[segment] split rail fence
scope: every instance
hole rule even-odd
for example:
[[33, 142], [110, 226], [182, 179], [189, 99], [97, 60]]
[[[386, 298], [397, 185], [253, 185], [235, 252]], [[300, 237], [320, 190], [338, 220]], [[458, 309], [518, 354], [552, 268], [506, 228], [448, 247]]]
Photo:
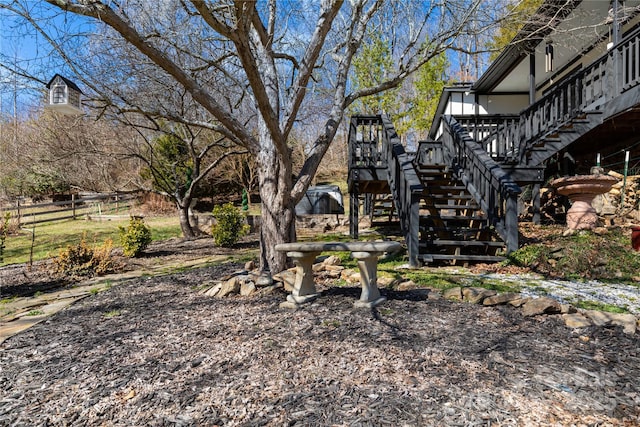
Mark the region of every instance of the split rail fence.
[[19, 199], [11, 205], [0, 208], [0, 217], [4, 217], [5, 213], [9, 211], [11, 222], [19, 227], [27, 227], [49, 222], [81, 218], [86, 219], [102, 220], [128, 217], [130, 210], [135, 203], [136, 194], [124, 193], [99, 193], [79, 197], [72, 194], [68, 200], [53, 201], [48, 203], [28, 204]]

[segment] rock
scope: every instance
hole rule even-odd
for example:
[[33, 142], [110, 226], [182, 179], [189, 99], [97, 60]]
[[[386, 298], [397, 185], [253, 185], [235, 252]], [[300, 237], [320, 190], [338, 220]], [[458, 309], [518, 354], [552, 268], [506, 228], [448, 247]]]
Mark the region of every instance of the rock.
[[562, 316], [566, 326], [574, 329], [587, 327], [592, 325], [591, 320], [584, 316], [580, 314], [576, 313], [571, 313], [569, 314], [564, 314]]
[[482, 288], [470, 287], [466, 287], [462, 289], [463, 299], [465, 301], [474, 304], [481, 304], [485, 298], [497, 295], [497, 291]]
[[361, 278], [361, 274], [359, 272], [355, 272], [349, 276], [347, 280], [348, 282], [353, 283], [360, 283]]
[[608, 233], [608, 231], [606, 227], [596, 227], [592, 230], [595, 234], [600, 235], [604, 235]]
[[625, 333], [634, 334], [637, 329], [637, 320], [635, 316], [631, 314], [602, 312], [594, 310], [586, 310], [582, 312], [597, 326], [602, 326], [613, 325], [622, 326]]
[[219, 281], [215, 281], [211, 280], [213, 281], [206, 281], [201, 284], [199, 292], [201, 294], [205, 294], [209, 291], [214, 287], [220, 283]]
[[450, 300], [461, 301], [462, 301], [462, 288], [460, 287], [455, 287], [443, 291], [443, 297]]
[[341, 272], [341, 279], [348, 281], [350, 276], [351, 276], [356, 272], [352, 269], [346, 269]]
[[331, 255], [324, 260], [323, 263], [324, 264], [328, 266], [340, 266], [341, 264], [341, 260], [338, 256], [332, 255]]
[[204, 295], [213, 297], [214, 296], [219, 292], [222, 287], [222, 283], [219, 283], [214, 286], [208, 289], [204, 292]]
[[285, 291], [289, 292], [293, 291], [294, 286], [296, 277], [296, 269], [295, 268], [286, 270], [277, 274], [273, 276], [273, 279], [283, 284]]
[[312, 270], [314, 273], [318, 273], [324, 271], [325, 269], [325, 264], [323, 263], [316, 263], [312, 265]]
[[256, 267], [255, 261], [251, 260], [247, 262], [246, 261], [244, 268], [245, 270], [250, 271], [254, 270]]
[[328, 277], [336, 279], [341, 277], [342, 272], [345, 268], [343, 266], [335, 265], [331, 265], [325, 264], [324, 267], [324, 271], [325, 273]]
[[248, 281], [246, 282], [242, 282], [240, 288], [240, 295], [243, 296], [248, 296], [252, 294], [256, 291], [256, 287], [254, 283], [252, 281]]
[[283, 288], [283, 284], [281, 283], [276, 283], [272, 285], [265, 287], [260, 290], [260, 294], [263, 295], [267, 295], [271, 294], [275, 292], [279, 289]]
[[442, 291], [438, 289], [429, 289], [428, 298], [430, 300], [438, 300], [443, 298]]
[[584, 310], [583, 312], [587, 317], [591, 319], [596, 326], [606, 326], [610, 324], [610, 319], [607, 313], [595, 310]]
[[397, 279], [396, 279], [392, 277], [385, 276], [381, 277], [377, 277], [377, 284], [379, 288], [393, 288], [398, 283]]
[[523, 315], [528, 316], [533, 316], [543, 314], [556, 314], [561, 312], [560, 303], [553, 299], [548, 297], [541, 297], [532, 299], [525, 303], [522, 307], [523, 311]]
[[418, 287], [415, 282], [414, 283], [411, 279], [406, 281], [402, 282], [397, 285], [396, 290], [400, 291], [404, 291], [413, 290], [417, 288]]
[[256, 283], [257, 286], [270, 286], [273, 282], [271, 275], [268, 271], [264, 271], [260, 273]]
[[515, 308], [521, 307], [528, 302], [528, 301], [532, 299], [527, 297], [525, 298], [518, 298], [511, 301], [509, 301], [509, 304], [514, 307], [517, 307]]
[[237, 276], [231, 278], [224, 282], [222, 284], [220, 291], [216, 295], [217, 298], [223, 298], [229, 295], [234, 294], [238, 294], [240, 290], [240, 281]]
[[521, 299], [520, 294], [518, 293], [507, 292], [507, 293], [500, 294], [488, 297], [483, 300], [483, 305], [487, 306], [500, 305], [508, 303], [517, 299]]
[[324, 270], [326, 271], [324, 273], [326, 277], [334, 279], [337, 279], [341, 277], [341, 270]]
[[577, 309], [573, 306], [569, 304], [561, 304], [561, 313], [564, 314], [570, 314], [577, 313]]

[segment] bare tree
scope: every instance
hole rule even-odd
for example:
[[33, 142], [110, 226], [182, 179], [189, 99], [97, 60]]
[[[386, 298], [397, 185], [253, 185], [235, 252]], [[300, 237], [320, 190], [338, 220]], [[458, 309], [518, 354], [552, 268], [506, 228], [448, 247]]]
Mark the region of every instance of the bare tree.
[[[396, 87], [423, 64], [450, 48], [456, 37], [469, 31], [479, 32], [493, 23], [489, 4], [480, 0], [417, 1], [411, 0], [384, 1], [380, 0], [328, 0], [309, 2], [268, 0], [263, 2], [236, 0], [211, 1], [193, 0], [161, 2], [152, 6], [143, 0], [122, 1], [46, 0], [50, 4], [68, 12], [92, 18], [96, 29], [110, 36], [117, 35], [144, 66], [120, 70], [122, 85], [141, 86], [144, 80], [155, 79], [165, 85], [170, 92], [183, 93], [207, 113], [206, 117], [180, 117], [180, 111], [156, 111], [177, 122], [194, 122], [211, 128], [250, 151], [256, 160], [262, 204], [261, 251], [260, 265], [263, 270], [280, 271], [286, 264], [285, 254], [274, 251], [275, 244], [295, 240], [294, 206], [307, 189], [340, 125], [346, 108], [358, 98]], [[348, 78], [354, 56], [365, 41], [368, 27], [389, 34], [395, 67], [382, 82], [350, 92]], [[293, 171], [289, 138], [309, 103], [323, 106], [321, 131], [314, 136], [301, 169]], [[71, 56], [60, 49], [60, 54], [81, 77], [88, 56]], [[37, 25], [25, 0], [15, 0], [6, 6]], [[151, 64], [155, 72], [148, 75]], [[129, 99], [131, 105], [140, 101]]]

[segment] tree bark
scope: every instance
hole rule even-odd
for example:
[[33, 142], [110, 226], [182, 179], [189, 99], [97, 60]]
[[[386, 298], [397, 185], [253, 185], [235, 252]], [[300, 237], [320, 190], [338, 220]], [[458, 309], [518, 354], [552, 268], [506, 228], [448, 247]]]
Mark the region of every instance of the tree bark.
[[288, 159], [283, 159], [275, 154], [276, 147], [266, 127], [262, 127], [260, 150], [258, 154], [258, 170], [259, 184], [262, 206], [260, 233], [260, 268], [261, 272], [278, 273], [287, 267], [286, 253], [278, 252], [274, 249], [276, 244], [295, 241], [295, 207], [291, 195], [292, 184], [291, 163]]
[[191, 210], [189, 205], [185, 206], [177, 204], [178, 210], [179, 220], [182, 233], [184, 238], [190, 240], [195, 239], [201, 233], [191, 222]]

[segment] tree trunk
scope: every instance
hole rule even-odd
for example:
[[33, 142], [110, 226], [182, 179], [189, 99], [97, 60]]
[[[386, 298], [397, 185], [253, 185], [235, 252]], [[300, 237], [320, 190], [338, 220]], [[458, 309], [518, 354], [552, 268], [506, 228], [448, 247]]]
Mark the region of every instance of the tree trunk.
[[262, 204], [262, 209], [260, 231], [260, 268], [262, 272], [278, 273], [287, 267], [286, 253], [278, 252], [274, 249], [276, 244], [295, 241], [295, 207], [291, 198], [292, 181], [290, 156], [281, 160], [275, 154], [275, 145], [266, 136], [261, 142], [260, 152], [258, 156], [258, 171], [259, 185]]
[[196, 238], [199, 233], [196, 231], [191, 223], [190, 216], [190, 207], [178, 205], [178, 209], [179, 219], [181, 230], [184, 238], [190, 240]]

